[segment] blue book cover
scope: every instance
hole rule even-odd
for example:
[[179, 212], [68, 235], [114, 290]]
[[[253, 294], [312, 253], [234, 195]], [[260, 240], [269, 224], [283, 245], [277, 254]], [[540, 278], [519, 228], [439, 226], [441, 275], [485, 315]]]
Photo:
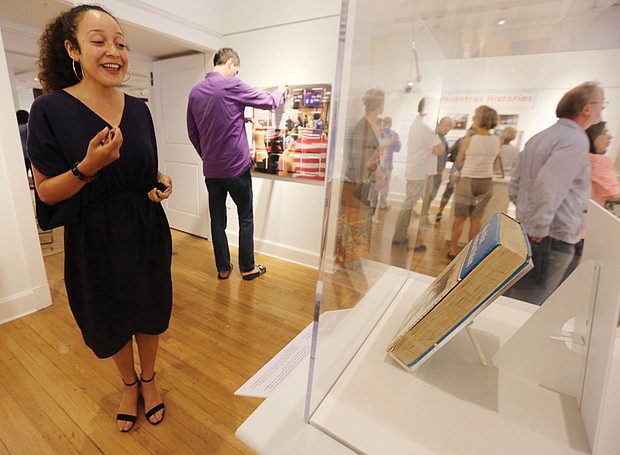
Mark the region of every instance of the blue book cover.
[[527, 236], [521, 224], [499, 211], [442, 272], [415, 302], [403, 325], [388, 348], [392, 356], [408, 369], [418, 366], [469, 322], [475, 316], [531, 268], [531, 250]]

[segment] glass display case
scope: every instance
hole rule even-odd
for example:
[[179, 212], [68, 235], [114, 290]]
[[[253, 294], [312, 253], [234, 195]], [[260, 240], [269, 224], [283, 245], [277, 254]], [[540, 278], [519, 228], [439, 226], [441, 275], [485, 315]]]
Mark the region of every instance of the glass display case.
[[[261, 453], [339, 454], [360, 453], [452, 454], [457, 453], [607, 453], [620, 444], [614, 425], [620, 408], [618, 339], [616, 326], [620, 304], [617, 270], [619, 241], [605, 246], [603, 231], [620, 234], [618, 219], [594, 204], [590, 204], [584, 262], [542, 307], [502, 297], [475, 318], [473, 326], [483, 358], [463, 330], [414, 373], [405, 371], [390, 358], [387, 348], [416, 300], [450, 262], [449, 253], [459, 252], [473, 235], [468, 224], [455, 236], [453, 200], [449, 185], [455, 181], [452, 162], [433, 157], [435, 145], [442, 144], [448, 153], [476, 121], [478, 107], [487, 106], [498, 113], [498, 125], [488, 133], [495, 135], [511, 127], [514, 131], [513, 145], [520, 150], [532, 136], [556, 122], [555, 108], [563, 94], [584, 81], [599, 80], [609, 103], [603, 118], [619, 132], [620, 89], [616, 86], [620, 11], [615, 2], [467, 2], [343, 0], [342, 4], [337, 71], [332, 93], [322, 244], [314, 312], [313, 341], [308, 367], [302, 363], [237, 432]], [[499, 211], [514, 213], [506, 194], [510, 174], [503, 167], [492, 177], [492, 196], [482, 215], [482, 223]], [[328, 337], [322, 337], [320, 328], [329, 311], [347, 313]], [[449, 118], [451, 128], [441, 133], [437, 125]], [[616, 162], [617, 140], [607, 153]], [[414, 159], [421, 148], [427, 151], [427, 160]]]
[[[556, 122], [555, 107], [563, 93], [586, 80], [598, 80], [606, 89], [607, 99], [617, 99], [620, 93], [612, 84], [615, 72], [608, 66], [580, 65], [583, 59], [599, 62], [618, 57], [618, 48], [603, 33], [597, 43], [585, 32], [591, 25], [607, 23], [603, 8], [589, 9], [573, 1], [560, 19], [545, 7], [531, 5], [535, 10], [496, 4], [472, 8], [465, 2], [452, 2], [449, 8], [417, 2], [379, 2], [360, 0], [343, 2], [339, 48], [339, 65], [333, 92], [324, 229], [315, 312], [316, 322], [324, 312], [364, 308], [366, 329], [339, 341], [342, 358], [348, 358], [378, 324], [391, 301], [407, 293], [408, 282], [437, 276], [477, 232], [469, 223], [455, 231], [453, 200], [456, 164], [449, 159], [451, 150], [475, 123], [478, 109], [485, 105], [498, 113], [497, 125], [489, 134], [499, 136], [506, 128], [514, 129], [513, 145], [520, 149], [530, 137]], [[311, 355], [305, 418], [308, 422], [348, 363], [319, 355], [321, 343], [315, 341]], [[499, 211], [515, 214], [506, 191], [511, 173], [496, 167], [491, 198], [482, 215], [483, 224]], [[530, 24], [533, 17], [548, 24], [544, 33]], [[616, 108], [604, 112], [608, 123], [620, 117]], [[426, 159], [415, 158], [424, 141]], [[451, 126], [442, 132], [438, 126], [446, 118]], [[556, 67], [573, 69], [557, 76]], [[322, 379], [315, 382], [317, 371]], [[434, 151], [440, 143], [441, 153]]]

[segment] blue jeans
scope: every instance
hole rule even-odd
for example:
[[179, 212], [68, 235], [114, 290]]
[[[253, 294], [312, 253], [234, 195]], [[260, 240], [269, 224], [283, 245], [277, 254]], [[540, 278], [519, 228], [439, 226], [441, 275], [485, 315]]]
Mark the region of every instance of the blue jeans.
[[531, 241], [533, 268], [510, 289], [504, 295], [520, 300], [540, 305], [547, 299], [564, 280], [566, 272], [575, 254], [575, 245], [564, 242], [559, 240], [546, 237], [542, 242], [538, 243]]
[[211, 232], [217, 271], [226, 273], [230, 268], [230, 253], [226, 234], [227, 220], [226, 200], [229, 193], [237, 207], [239, 226], [239, 237], [238, 258], [239, 268], [242, 273], [251, 272], [255, 266], [254, 260], [253, 225], [253, 203], [252, 180], [249, 168], [244, 174], [233, 178], [205, 178], [209, 196], [209, 211], [211, 218]]

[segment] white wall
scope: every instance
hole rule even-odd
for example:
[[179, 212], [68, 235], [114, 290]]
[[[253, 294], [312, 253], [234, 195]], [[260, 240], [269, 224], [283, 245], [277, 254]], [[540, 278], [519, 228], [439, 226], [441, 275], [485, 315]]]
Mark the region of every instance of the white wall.
[[[618, 77], [620, 54], [620, 49], [539, 54], [504, 57], [484, 58], [465, 60], [452, 60], [447, 62], [444, 83], [444, 93], [459, 92], [491, 93], [512, 91], [517, 92], [523, 91], [535, 93], [536, 98], [531, 110], [520, 113], [517, 129], [524, 131], [524, 141], [556, 121], [555, 110], [558, 101], [567, 90], [585, 81], [598, 80], [606, 90], [606, 97], [610, 102], [610, 106], [604, 111], [603, 119], [608, 122], [612, 132], [617, 131], [620, 126], [620, 81]], [[610, 149], [610, 154], [615, 158], [619, 141], [615, 140]], [[511, 114], [500, 110], [499, 114]]]
[[139, 8], [149, 8], [158, 10], [158, 15], [167, 14], [181, 18], [187, 21], [213, 31], [222, 32], [222, 2], [219, 0], [177, 0], [173, 1], [167, 0], [150, 0], [146, 1], [136, 0], [124, 0], [122, 5], [134, 4]]
[[[303, 23], [340, 14], [340, 1], [328, 0], [317, 0], [310, 2], [305, 2], [293, 0], [272, 0], [265, 2], [250, 0], [227, 0], [222, 2], [222, 27], [220, 31], [225, 35], [235, 33], [261, 29], [279, 27], [285, 24]], [[284, 52], [295, 52], [298, 45], [303, 44], [303, 41], [313, 41], [317, 39], [321, 43], [321, 35], [317, 32], [306, 33], [308, 28], [294, 28], [289, 32], [280, 34], [278, 41], [274, 43], [275, 47]]]
[[[276, 25], [257, 30], [224, 36], [224, 45], [234, 48], [239, 54], [242, 62], [239, 76], [248, 83], [257, 87], [271, 87], [283, 84], [294, 84], [333, 83], [335, 73], [339, 18], [337, 15], [293, 24]], [[253, 178], [255, 219], [255, 246], [257, 251], [313, 267], [318, 267], [325, 190], [324, 185], [313, 182], [293, 181], [257, 175]], [[297, 9], [288, 1], [286, 10], [264, 5], [252, 12], [262, 16], [255, 20], [254, 24], [264, 24], [259, 19], [269, 17], [268, 23], [288, 20], [287, 11]], [[230, 204], [228, 216], [229, 224], [227, 232], [232, 243], [236, 243], [238, 228], [235, 206]], [[241, 7], [241, 3], [253, 8], [254, 2], [226, 2], [226, 8]], [[241, 28], [247, 26], [241, 17], [252, 17], [238, 14]], [[326, 7], [323, 12], [331, 10]]]
[[[528, 138], [556, 122], [555, 109], [558, 101], [566, 91], [584, 81], [597, 80], [606, 88], [606, 98], [611, 103], [602, 115], [615, 138], [610, 147], [608, 154], [613, 161], [617, 158], [620, 141], [620, 84], [617, 77], [620, 59], [620, 49], [556, 53], [454, 60], [445, 61], [445, 67], [435, 62], [421, 62], [424, 78], [420, 88], [409, 94], [388, 93], [385, 114], [393, 116], [395, 128], [403, 141], [403, 152], [406, 151], [406, 140], [409, 126], [415, 109], [411, 101], [416, 101], [427, 92], [425, 82], [429, 77], [438, 79], [443, 95], [458, 94], [492, 95], [499, 93], [533, 93], [534, 101], [531, 108], [518, 112], [502, 110], [502, 104], [489, 105], [498, 109], [499, 114], [519, 114], [517, 129], [523, 132], [520, 144], [522, 148]], [[406, 152], [396, 155], [391, 187], [392, 197], [404, 198]], [[461, 103], [461, 110], [469, 114], [470, 123], [475, 108], [482, 103], [473, 101]], [[377, 73], [374, 84], [385, 83], [389, 86], [392, 75], [387, 71], [382, 74]], [[452, 107], [440, 106], [440, 115], [452, 113]], [[461, 135], [454, 130], [449, 136]]]
[[[33, 214], [33, 208], [25, 172], [20, 140], [15, 113], [15, 107], [11, 90], [0, 90], [0, 192], [3, 196], [0, 200], [0, 211], [2, 218], [0, 233], [0, 324], [50, 305], [51, 301], [37, 230]], [[0, 36], [0, 87], [10, 87], [9, 73], [1, 35]]]

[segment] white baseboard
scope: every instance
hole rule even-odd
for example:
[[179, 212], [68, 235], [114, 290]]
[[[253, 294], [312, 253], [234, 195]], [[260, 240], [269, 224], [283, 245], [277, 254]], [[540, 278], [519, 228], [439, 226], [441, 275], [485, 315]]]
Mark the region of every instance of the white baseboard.
[[40, 286], [28, 291], [6, 297], [0, 300], [0, 325], [27, 315], [47, 307], [52, 304], [49, 287], [45, 286]]
[[[318, 251], [312, 251], [265, 239], [255, 238], [254, 241], [255, 252], [280, 259], [315, 269], [318, 269], [319, 261], [319, 255]], [[230, 245], [238, 247], [238, 232], [227, 232], [228, 239]]]

